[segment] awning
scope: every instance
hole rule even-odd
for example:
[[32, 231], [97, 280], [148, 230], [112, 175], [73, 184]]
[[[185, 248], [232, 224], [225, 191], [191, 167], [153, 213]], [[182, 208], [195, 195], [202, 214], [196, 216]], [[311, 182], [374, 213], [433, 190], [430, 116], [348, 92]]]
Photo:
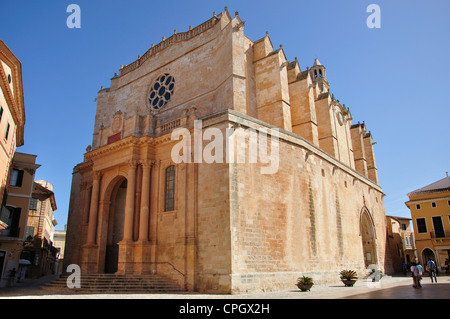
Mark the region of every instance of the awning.
[[20, 265], [31, 265], [31, 262], [28, 260], [24, 259], [20, 259], [19, 262]]

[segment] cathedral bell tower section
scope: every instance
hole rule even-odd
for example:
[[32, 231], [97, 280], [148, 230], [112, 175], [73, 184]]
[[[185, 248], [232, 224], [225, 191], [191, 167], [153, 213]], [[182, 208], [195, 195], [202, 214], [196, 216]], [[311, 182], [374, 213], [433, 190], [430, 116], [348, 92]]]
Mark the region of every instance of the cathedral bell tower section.
[[326, 78], [325, 66], [322, 65], [316, 57], [313, 66], [310, 70], [310, 75], [312, 79], [314, 86], [316, 97], [317, 98], [320, 94], [324, 93], [329, 92], [329, 84]]

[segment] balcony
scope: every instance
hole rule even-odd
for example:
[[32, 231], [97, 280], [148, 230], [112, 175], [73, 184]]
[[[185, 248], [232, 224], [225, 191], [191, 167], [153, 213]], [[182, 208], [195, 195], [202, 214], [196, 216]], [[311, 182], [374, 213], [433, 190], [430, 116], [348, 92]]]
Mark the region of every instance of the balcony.
[[441, 229], [443, 230], [428, 232], [430, 233], [430, 237], [434, 239], [435, 238], [450, 238], [450, 229]]
[[449, 246], [450, 248], [450, 229], [444, 229], [442, 230], [430, 232], [429, 233], [434, 246]]

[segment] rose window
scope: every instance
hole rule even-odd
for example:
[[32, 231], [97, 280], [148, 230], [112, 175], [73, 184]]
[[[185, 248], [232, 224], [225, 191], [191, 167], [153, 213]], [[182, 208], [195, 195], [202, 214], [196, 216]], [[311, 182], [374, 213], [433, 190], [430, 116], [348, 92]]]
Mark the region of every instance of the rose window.
[[163, 107], [170, 99], [174, 92], [174, 84], [175, 82], [174, 77], [167, 73], [165, 73], [158, 78], [153, 85], [150, 92], [149, 99], [150, 104], [153, 110], [157, 110]]

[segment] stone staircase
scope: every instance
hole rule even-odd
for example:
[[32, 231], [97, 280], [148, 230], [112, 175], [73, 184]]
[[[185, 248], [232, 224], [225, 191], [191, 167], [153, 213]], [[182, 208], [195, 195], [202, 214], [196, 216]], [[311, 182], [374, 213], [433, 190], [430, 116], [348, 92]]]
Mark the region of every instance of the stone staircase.
[[68, 275], [63, 275], [55, 281], [45, 284], [40, 288], [42, 289], [54, 292], [63, 293], [68, 293], [72, 294], [76, 293], [95, 294], [110, 294], [127, 293], [131, 294], [152, 293], [182, 293], [186, 291], [170, 280], [160, 275], [127, 275], [105, 274], [82, 274], [80, 278], [81, 288], [69, 288], [67, 285], [67, 281]]

